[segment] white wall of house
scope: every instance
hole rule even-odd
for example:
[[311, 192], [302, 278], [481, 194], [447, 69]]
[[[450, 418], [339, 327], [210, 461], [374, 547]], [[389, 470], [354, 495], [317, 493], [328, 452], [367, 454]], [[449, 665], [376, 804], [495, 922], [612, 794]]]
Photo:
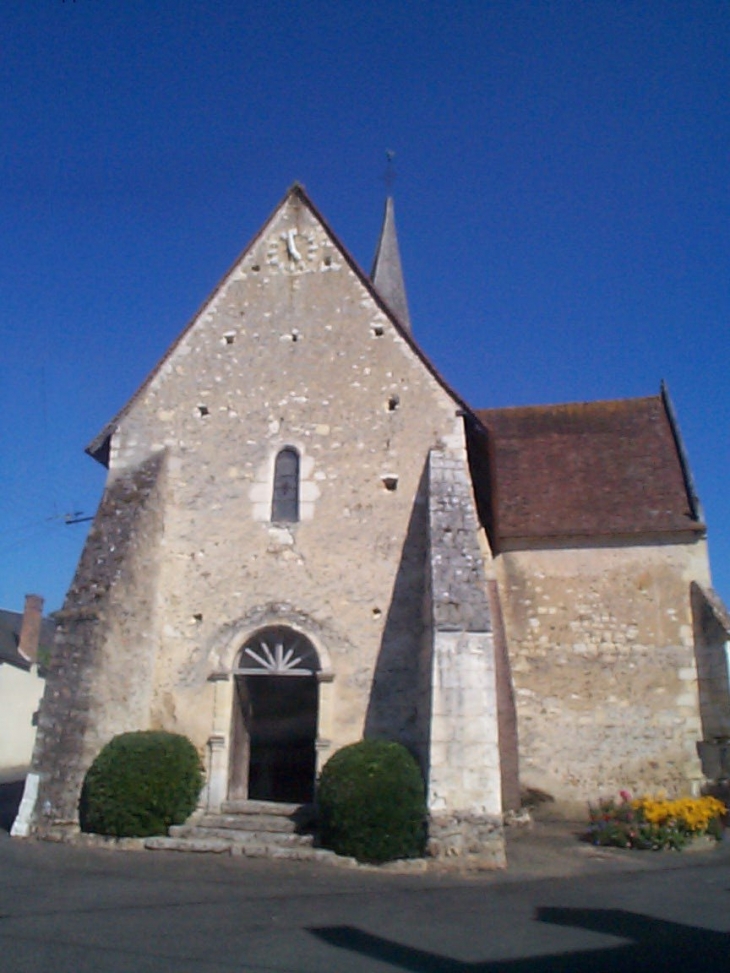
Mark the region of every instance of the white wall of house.
[[0, 665], [0, 782], [21, 778], [27, 773], [31, 760], [36, 731], [33, 721], [33, 715], [38, 709], [45, 685], [44, 679], [39, 676], [37, 666], [33, 666], [29, 672], [5, 663]]

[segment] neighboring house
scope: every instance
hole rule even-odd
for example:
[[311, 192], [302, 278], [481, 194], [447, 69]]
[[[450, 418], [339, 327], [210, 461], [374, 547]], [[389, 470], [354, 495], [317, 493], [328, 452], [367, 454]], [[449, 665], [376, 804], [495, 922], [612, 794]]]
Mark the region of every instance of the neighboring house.
[[104, 743], [122, 731], [153, 726], [186, 733], [205, 755], [207, 808], [218, 809], [228, 797], [300, 802], [313, 798], [316, 772], [337, 749], [364, 736], [399, 739], [419, 757], [426, 781], [432, 850], [445, 854], [474, 850], [501, 855], [501, 812], [519, 805], [521, 790], [543, 791], [561, 802], [582, 802], [622, 788], [696, 789], [703, 780], [697, 745], [716, 758], [728, 729], [727, 615], [712, 594], [704, 526], [667, 394], [615, 403], [475, 411], [444, 383], [411, 334], [390, 200], [371, 278], [360, 270], [301, 188], [295, 185], [135, 395], [88, 448], [109, 470], [107, 486], [60, 618], [54, 665], [41, 711], [38, 743], [18, 834], [74, 827], [83, 775]]
[[26, 775], [30, 764], [36, 732], [36, 717], [44, 687], [44, 667], [38, 660], [49, 657], [54, 635], [54, 626], [51, 620], [42, 618], [43, 599], [35, 595], [27, 595], [23, 614], [0, 609], [0, 782], [20, 780]]

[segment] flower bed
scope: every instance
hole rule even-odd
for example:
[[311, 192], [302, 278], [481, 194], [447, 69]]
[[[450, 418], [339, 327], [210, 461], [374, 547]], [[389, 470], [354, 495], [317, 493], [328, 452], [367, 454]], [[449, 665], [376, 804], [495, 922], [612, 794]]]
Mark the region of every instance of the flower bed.
[[619, 801], [613, 798], [600, 800], [596, 806], [589, 806], [590, 826], [589, 836], [595, 845], [644, 850], [681, 849], [698, 836], [707, 835], [718, 840], [722, 837], [723, 819], [727, 814], [727, 808], [723, 802], [714, 797], [684, 797], [673, 800], [662, 797], [645, 796], [634, 799], [625, 791], [621, 791]]

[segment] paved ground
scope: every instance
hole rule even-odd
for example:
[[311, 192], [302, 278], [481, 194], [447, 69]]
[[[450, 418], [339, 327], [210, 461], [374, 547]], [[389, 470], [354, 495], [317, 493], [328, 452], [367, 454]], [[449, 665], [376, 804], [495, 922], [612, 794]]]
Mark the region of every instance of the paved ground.
[[578, 841], [571, 825], [540, 823], [534, 829], [510, 834], [510, 871], [466, 876], [446, 873], [406, 874], [167, 853], [110, 851], [13, 840], [0, 832], [0, 970], [4, 973], [184, 973], [291, 973], [416, 971], [426, 973], [614, 973], [621, 971], [719, 973], [730, 966], [730, 843], [701, 853], [638, 853], [596, 850]]

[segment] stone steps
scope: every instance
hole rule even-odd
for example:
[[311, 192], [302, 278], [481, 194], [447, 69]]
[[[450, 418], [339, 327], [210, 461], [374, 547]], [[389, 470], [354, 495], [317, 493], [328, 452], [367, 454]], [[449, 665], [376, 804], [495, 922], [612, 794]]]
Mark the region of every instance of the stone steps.
[[212, 854], [220, 854], [253, 858], [265, 858], [295, 861], [307, 861], [326, 862], [344, 867], [355, 867], [357, 863], [351, 858], [342, 857], [329, 850], [305, 846], [296, 846], [290, 847], [274, 844], [237, 842], [225, 839], [184, 837], [167, 837], [160, 836], [146, 838], [144, 848], [159, 851], [177, 851]]
[[331, 860], [333, 853], [313, 847], [314, 808], [310, 805], [280, 804], [258, 801], [233, 801], [224, 803], [220, 814], [198, 813], [182, 825], [171, 827], [169, 837], [154, 837], [146, 840], [145, 847], [154, 850], [170, 850], [304, 860]]
[[174, 827], [170, 828], [170, 837], [179, 838], [184, 838], [188, 837], [201, 840], [212, 839], [241, 844], [260, 844], [275, 845], [281, 847], [298, 847], [313, 846], [313, 835], [303, 835], [294, 833], [274, 832], [263, 830], [245, 830], [241, 827], [235, 828], [229, 825], [221, 827], [197, 824], [197, 825]]
[[312, 817], [314, 810], [312, 805], [306, 804], [273, 802], [257, 800], [241, 799], [221, 802], [221, 814], [256, 814], [271, 815], [281, 817], [290, 817], [299, 813], [309, 812]]
[[[197, 828], [213, 828], [217, 830], [254, 831], [267, 833], [288, 834], [298, 833], [299, 827], [297, 821], [285, 816], [266, 814], [240, 813], [242, 814], [206, 814], [194, 822]], [[177, 828], [184, 828], [188, 825], [182, 825]]]

